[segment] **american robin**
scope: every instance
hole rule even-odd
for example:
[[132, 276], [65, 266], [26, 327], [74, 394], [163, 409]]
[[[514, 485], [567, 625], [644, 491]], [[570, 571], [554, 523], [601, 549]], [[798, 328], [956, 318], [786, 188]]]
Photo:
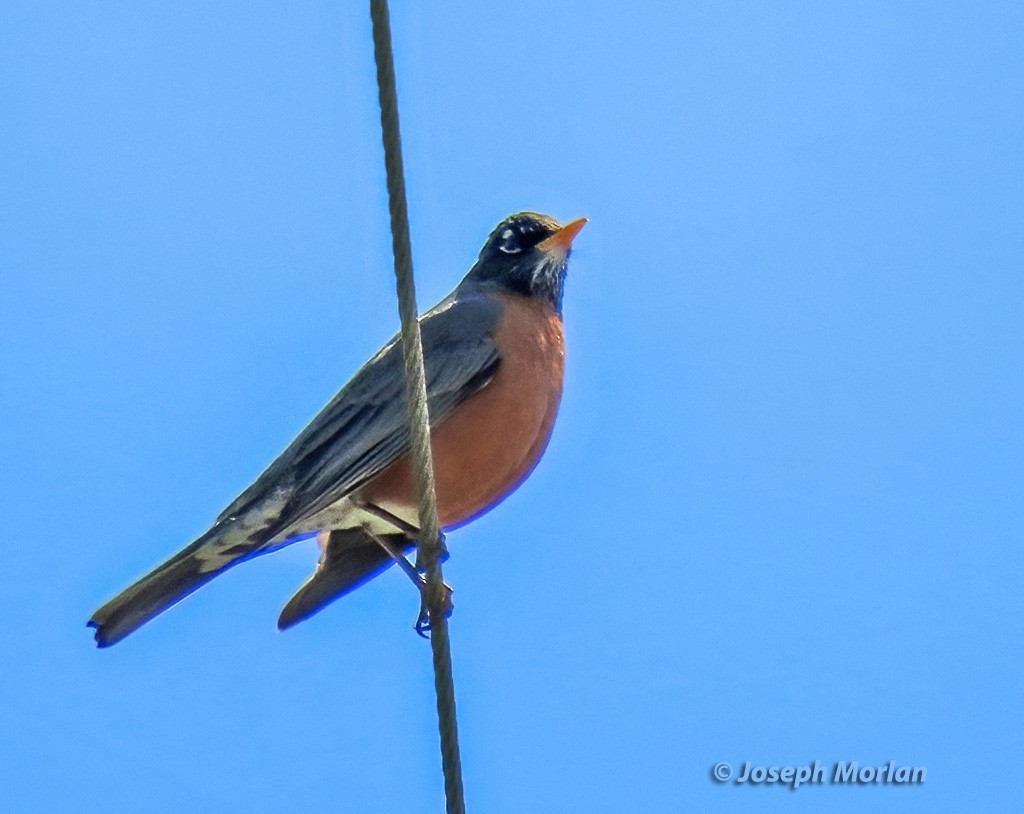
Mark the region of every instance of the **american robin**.
[[[284, 607], [277, 625], [287, 629], [388, 568], [415, 543], [417, 515], [410, 462], [401, 345], [396, 337], [371, 358], [255, 482], [227, 507], [207, 533], [96, 611], [89, 623], [101, 648], [112, 645], [225, 570], [242, 561], [316, 534], [323, 550], [316, 572]], [[582, 218], [563, 226], [548, 216], [525, 212], [506, 217], [490, 234], [477, 261], [454, 291], [421, 318], [433, 455], [440, 524], [444, 531], [454, 530], [497, 505], [530, 474], [547, 445], [559, 405], [563, 380], [564, 347], [561, 309], [566, 268], [572, 240], [587, 221]]]

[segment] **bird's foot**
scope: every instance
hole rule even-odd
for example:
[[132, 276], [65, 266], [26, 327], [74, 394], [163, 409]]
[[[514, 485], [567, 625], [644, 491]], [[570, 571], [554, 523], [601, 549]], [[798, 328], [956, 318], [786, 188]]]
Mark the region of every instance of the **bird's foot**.
[[[426, 579], [421, 582], [421, 605], [419, 614], [414, 627], [417, 634], [424, 638], [429, 638], [431, 630], [431, 609], [428, 602]], [[450, 618], [454, 607], [452, 599], [453, 588], [446, 583], [442, 583], [442, 598], [439, 612], [445, 619]]]
[[[384, 549], [419, 590], [421, 599], [420, 611], [413, 629], [421, 636], [428, 639], [431, 628], [431, 614], [425, 569], [410, 562], [403, 553], [390, 544], [386, 538], [375, 535], [366, 527], [366, 533]], [[450, 617], [453, 609], [452, 595], [453, 589], [446, 583], [442, 583], [442, 594], [439, 612], [446, 619]], [[444, 546], [444, 534], [439, 534], [440, 547], [439, 562], [443, 562], [449, 555]]]

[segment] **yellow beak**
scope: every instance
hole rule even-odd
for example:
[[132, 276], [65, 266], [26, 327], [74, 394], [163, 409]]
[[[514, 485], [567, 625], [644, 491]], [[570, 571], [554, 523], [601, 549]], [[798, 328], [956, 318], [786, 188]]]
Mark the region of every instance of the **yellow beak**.
[[557, 251], [564, 252], [569, 249], [574, 238], [588, 221], [588, 218], [581, 218], [571, 222], [560, 229], [549, 237], [537, 244], [537, 248], [545, 252], [552, 252]]

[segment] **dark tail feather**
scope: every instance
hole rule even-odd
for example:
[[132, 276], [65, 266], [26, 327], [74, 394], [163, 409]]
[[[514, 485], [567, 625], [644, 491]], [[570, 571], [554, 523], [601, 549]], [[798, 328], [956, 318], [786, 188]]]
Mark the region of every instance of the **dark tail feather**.
[[95, 640], [100, 648], [111, 646], [227, 569], [251, 554], [255, 546], [242, 544], [224, 550], [222, 535], [208, 533], [190, 545], [97, 610], [87, 624], [95, 629]]
[[[343, 596], [384, 571], [394, 563], [393, 559], [375, 540], [359, 528], [332, 531], [315, 573], [288, 602], [282, 611], [278, 621], [279, 629], [284, 630], [313, 615], [335, 600]], [[404, 535], [396, 534], [384, 538], [398, 551], [405, 551], [411, 543]]]

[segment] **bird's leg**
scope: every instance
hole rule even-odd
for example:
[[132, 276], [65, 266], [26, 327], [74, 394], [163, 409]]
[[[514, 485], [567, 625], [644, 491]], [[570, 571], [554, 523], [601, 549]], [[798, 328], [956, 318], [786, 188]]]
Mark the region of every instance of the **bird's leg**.
[[[420, 592], [421, 606], [414, 628], [420, 636], [427, 638], [430, 630], [430, 611], [426, 590], [427, 586], [425, 576], [422, 571], [410, 562], [401, 551], [397, 549], [386, 539], [374, 533], [368, 526], [364, 524], [363, 528], [367, 535], [385, 550], [410, 579]], [[372, 504], [360, 502], [359, 507], [392, 524], [409, 536], [416, 538], [419, 530], [383, 509]], [[440, 611], [446, 618], [451, 615], [453, 608], [452, 597], [453, 589], [446, 583], [442, 583], [442, 599]]]
[[422, 587], [423, 583], [422, 577], [414, 566], [401, 551], [394, 547], [388, 540], [373, 533], [368, 527], [364, 526], [363, 529], [367, 535], [371, 537], [380, 547], [384, 549], [395, 562], [417, 587]]
[[[387, 552], [414, 584], [420, 593], [421, 602], [420, 609], [414, 628], [420, 636], [427, 638], [430, 630], [430, 611], [427, 594], [427, 586], [425, 577], [409, 560], [386, 539], [375, 534], [364, 526], [365, 533]], [[442, 583], [443, 594], [440, 611], [447, 617], [451, 615], [453, 608], [452, 597], [453, 589], [446, 583]]]
[[[354, 504], [359, 508], [390, 524], [400, 531], [413, 539], [420, 540], [420, 529], [396, 515], [372, 503], [361, 500], [354, 500]], [[439, 545], [440, 549], [438, 561], [443, 564], [450, 557], [445, 544], [445, 535], [439, 531]]]

